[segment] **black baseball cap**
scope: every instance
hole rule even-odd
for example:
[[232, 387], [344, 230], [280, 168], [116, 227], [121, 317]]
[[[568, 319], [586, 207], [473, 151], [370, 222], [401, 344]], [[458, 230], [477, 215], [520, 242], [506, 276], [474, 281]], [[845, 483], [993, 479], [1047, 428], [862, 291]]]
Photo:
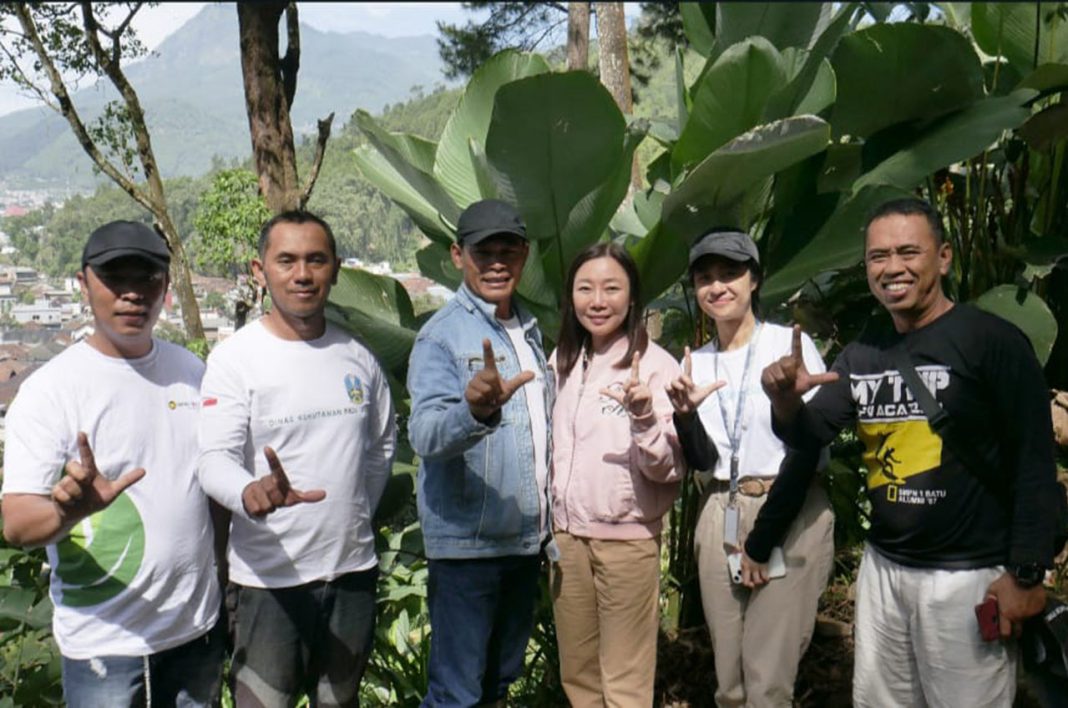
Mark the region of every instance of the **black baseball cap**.
[[505, 202], [494, 199], [486, 199], [471, 204], [460, 215], [457, 226], [457, 243], [461, 245], [473, 245], [489, 237], [497, 235], [514, 235], [528, 241], [526, 229], [516, 208]]
[[720, 256], [733, 261], [744, 262], [752, 260], [759, 264], [759, 254], [755, 243], [749, 235], [741, 231], [726, 229], [714, 229], [700, 236], [693, 244], [689, 253], [689, 266], [692, 267], [697, 260], [704, 256], [711, 255]]
[[161, 235], [149, 226], [139, 222], [119, 220], [103, 225], [92, 232], [83, 250], [82, 261], [83, 270], [86, 265], [101, 266], [112, 260], [126, 256], [134, 256], [142, 258], [165, 270], [169, 267], [171, 257], [167, 244]]

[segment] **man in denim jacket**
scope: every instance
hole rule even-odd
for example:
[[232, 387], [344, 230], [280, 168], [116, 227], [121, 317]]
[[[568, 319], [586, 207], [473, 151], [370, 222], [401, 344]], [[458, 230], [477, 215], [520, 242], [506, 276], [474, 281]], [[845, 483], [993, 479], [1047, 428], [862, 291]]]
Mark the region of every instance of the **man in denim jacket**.
[[428, 601], [432, 627], [429, 686], [423, 706], [471, 706], [503, 702], [510, 684], [520, 675], [533, 621], [541, 542], [546, 535], [549, 392], [553, 391], [535, 319], [512, 299], [530, 249], [525, 228], [513, 206], [494, 200], [482, 200], [461, 213], [451, 254], [465, 281], [454, 298], [421, 329], [411, 356], [407, 383], [413, 401], [408, 433], [413, 448], [421, 458], [418, 481], [419, 512], [429, 564]]

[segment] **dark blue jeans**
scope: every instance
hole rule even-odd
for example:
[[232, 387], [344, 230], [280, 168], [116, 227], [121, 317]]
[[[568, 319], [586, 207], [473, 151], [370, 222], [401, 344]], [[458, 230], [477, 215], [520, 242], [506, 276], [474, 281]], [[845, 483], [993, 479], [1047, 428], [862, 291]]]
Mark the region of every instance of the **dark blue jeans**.
[[429, 561], [428, 603], [432, 628], [428, 694], [421, 705], [427, 708], [467, 708], [505, 698], [510, 685], [522, 672], [526, 647], [532, 630], [534, 609], [538, 591], [539, 556], [507, 556], [498, 558]]
[[117, 708], [153, 705], [185, 708], [214, 706], [220, 692], [225, 643], [225, 627], [219, 622], [208, 633], [176, 647], [143, 657], [101, 656], [86, 660], [62, 658], [64, 695], [69, 708]]
[[376, 585], [378, 569], [349, 573], [329, 582], [317, 581], [294, 587], [267, 589], [238, 586], [235, 645], [232, 660], [236, 705], [287, 708], [297, 703], [301, 695], [308, 695], [311, 706], [359, 706], [358, 689], [372, 649], [376, 614]]

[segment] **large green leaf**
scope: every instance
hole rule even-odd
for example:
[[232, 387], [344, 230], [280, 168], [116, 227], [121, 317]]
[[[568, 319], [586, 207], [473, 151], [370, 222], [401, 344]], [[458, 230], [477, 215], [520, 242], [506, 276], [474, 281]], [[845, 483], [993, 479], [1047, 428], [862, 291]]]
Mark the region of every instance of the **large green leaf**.
[[383, 156], [393, 169], [449, 224], [455, 224], [460, 212], [459, 207], [433, 175], [423, 169], [427, 160], [427, 141], [421, 137], [390, 133], [383, 128], [365, 111], [359, 109], [356, 113], [356, 123], [372, 146]]
[[432, 243], [416, 252], [416, 261], [422, 274], [440, 284], [453, 290], [457, 290], [462, 282], [462, 277], [459, 271], [455, 268], [450, 255], [450, 247], [437, 243]]
[[679, 173], [683, 167], [696, 164], [716, 149], [760, 123], [768, 100], [787, 80], [781, 55], [770, 42], [760, 37], [753, 37], [728, 48], [701, 77], [695, 90], [689, 118], [672, 153], [673, 172]]
[[366, 179], [403, 209], [424, 234], [436, 242], [446, 244], [453, 240], [453, 236], [440, 219], [438, 211], [373, 147], [364, 145], [354, 150], [356, 164]]
[[746, 197], [765, 187], [768, 177], [826, 148], [830, 129], [825, 122], [811, 115], [787, 119], [759, 127], [733, 140], [707, 157], [663, 200], [661, 223], [633, 247], [632, 252], [638, 264], [644, 297], [648, 302], [671, 286], [685, 270], [690, 241], [706, 229], [721, 225], [750, 226], [743, 208], [747, 201]]
[[453, 113], [446, 124], [438, 144], [433, 173], [458, 205], [464, 207], [484, 197], [480, 190], [476, 171], [468, 141], [473, 140], [480, 145], [485, 145], [497, 90], [503, 85], [518, 79], [548, 72], [551, 68], [540, 55], [523, 53], [513, 50], [506, 50], [493, 56], [474, 73]]
[[971, 29], [976, 42], [985, 53], [993, 56], [1002, 55], [1025, 76], [1042, 63], [1068, 63], [1068, 16], [1062, 14], [1063, 3], [1040, 3], [1036, 2], [1000, 3], [974, 2], [971, 11]]
[[715, 33], [715, 20], [716, 10], [714, 4], [703, 2], [679, 2], [679, 12], [686, 37], [692, 47], [703, 56], [708, 57], [712, 52], [716, 44]]
[[831, 3], [806, 2], [802, 3], [768, 2], [716, 2], [716, 36], [717, 46], [726, 48], [750, 37], [758, 36], [764, 38], [780, 50], [790, 47], [809, 48], [830, 21]]
[[826, 148], [830, 131], [826, 122], [814, 116], [798, 116], [761, 126], [733, 140], [708, 156], [666, 197], [663, 204], [662, 221], [668, 232], [679, 234], [687, 242], [708, 228], [719, 225], [735, 225], [745, 228], [749, 226], [737, 209], [751, 189], [776, 173]]
[[628, 188], [632, 154], [643, 134], [629, 130], [609, 92], [589, 72], [580, 71], [557, 74], [545, 74], [518, 80], [499, 88], [486, 144], [486, 155], [501, 183], [501, 198], [517, 205], [531, 238], [539, 242], [547, 283], [558, 293], [570, 260], [581, 250], [601, 238]]
[[865, 188], [843, 201], [811, 239], [792, 259], [766, 278], [761, 291], [762, 300], [770, 304], [788, 298], [807, 281], [824, 271], [841, 269], [859, 263], [863, 255], [863, 226], [868, 214], [877, 206], [892, 199], [907, 197], [911, 194], [895, 187], [877, 186]]
[[866, 137], [888, 126], [907, 121], [930, 120], [968, 105], [984, 97], [983, 73], [979, 60], [969, 41], [961, 34], [945, 27], [907, 23], [877, 24], [843, 37], [833, 55], [832, 62], [837, 80], [838, 97], [833, 110], [831, 123], [836, 136], [847, 135]]
[[1040, 362], [1044, 366], [1050, 355], [1057, 336], [1058, 327], [1056, 319], [1044, 301], [1031, 291], [1011, 285], [998, 285], [976, 299], [974, 304], [983, 309], [1005, 319], [1019, 327], [1028, 337]]
[[388, 373], [398, 380], [403, 382], [410, 352], [416, 337], [415, 319], [410, 299], [400, 283], [391, 278], [356, 269], [341, 269], [337, 283], [331, 290], [328, 317], [333, 322], [353, 333], [374, 353]]
[[1057, 103], [1046, 108], [1029, 118], [1019, 129], [1019, 134], [1033, 149], [1041, 151], [1048, 150], [1056, 143], [1068, 137], [1068, 104], [1062, 103]]
[[870, 185], [893, 185], [907, 189], [919, 184], [930, 173], [954, 163], [974, 156], [993, 144], [1004, 131], [1016, 128], [1029, 118], [1030, 111], [1025, 104], [1036, 94], [1032, 90], [1022, 89], [1007, 96], [986, 99], [977, 102], [939, 121], [906, 148], [898, 151], [859, 178], [853, 186], [854, 192]]
[[1017, 88], [1031, 88], [1037, 90], [1043, 95], [1049, 93], [1068, 89], [1068, 63], [1062, 64], [1043, 64], [1028, 75], [1020, 82]]
[[832, 68], [824, 69], [825, 63], [833, 53], [849, 25], [849, 21], [855, 11], [854, 3], [842, 6], [827, 28], [823, 31], [809, 52], [798, 55], [804, 57], [804, 63], [795, 71], [788, 72], [791, 78], [787, 84], [775, 92], [765, 108], [764, 120], [773, 120], [800, 113], [816, 113], [823, 108], [815, 108], [816, 98], [828, 94], [827, 79], [820, 74], [829, 74], [831, 85], [829, 89], [830, 99], [833, 103], [836, 93], [836, 81]]

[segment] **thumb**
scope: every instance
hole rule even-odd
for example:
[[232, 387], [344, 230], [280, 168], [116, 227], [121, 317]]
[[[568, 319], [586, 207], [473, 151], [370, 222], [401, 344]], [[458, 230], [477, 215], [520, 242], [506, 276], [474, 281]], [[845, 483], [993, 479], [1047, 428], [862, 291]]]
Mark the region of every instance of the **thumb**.
[[122, 475], [112, 482], [111, 487], [111, 493], [116, 497], [145, 476], [146, 472], [144, 468], [137, 468]]
[[836, 372], [828, 372], [820, 374], [810, 374], [808, 378], [812, 386], [817, 386], [825, 384], [833, 383], [839, 380], [839, 374]]
[[626, 394], [622, 391], [606, 388], [599, 389], [599, 394], [608, 397], [622, 405], [626, 399]]
[[531, 371], [523, 371], [512, 379], [502, 383], [502, 391], [506, 399], [511, 397], [519, 388], [535, 379], [535, 374]]
[[302, 491], [290, 488], [291, 495], [298, 501], [304, 503], [313, 503], [321, 501], [326, 498], [326, 491], [321, 489]]

